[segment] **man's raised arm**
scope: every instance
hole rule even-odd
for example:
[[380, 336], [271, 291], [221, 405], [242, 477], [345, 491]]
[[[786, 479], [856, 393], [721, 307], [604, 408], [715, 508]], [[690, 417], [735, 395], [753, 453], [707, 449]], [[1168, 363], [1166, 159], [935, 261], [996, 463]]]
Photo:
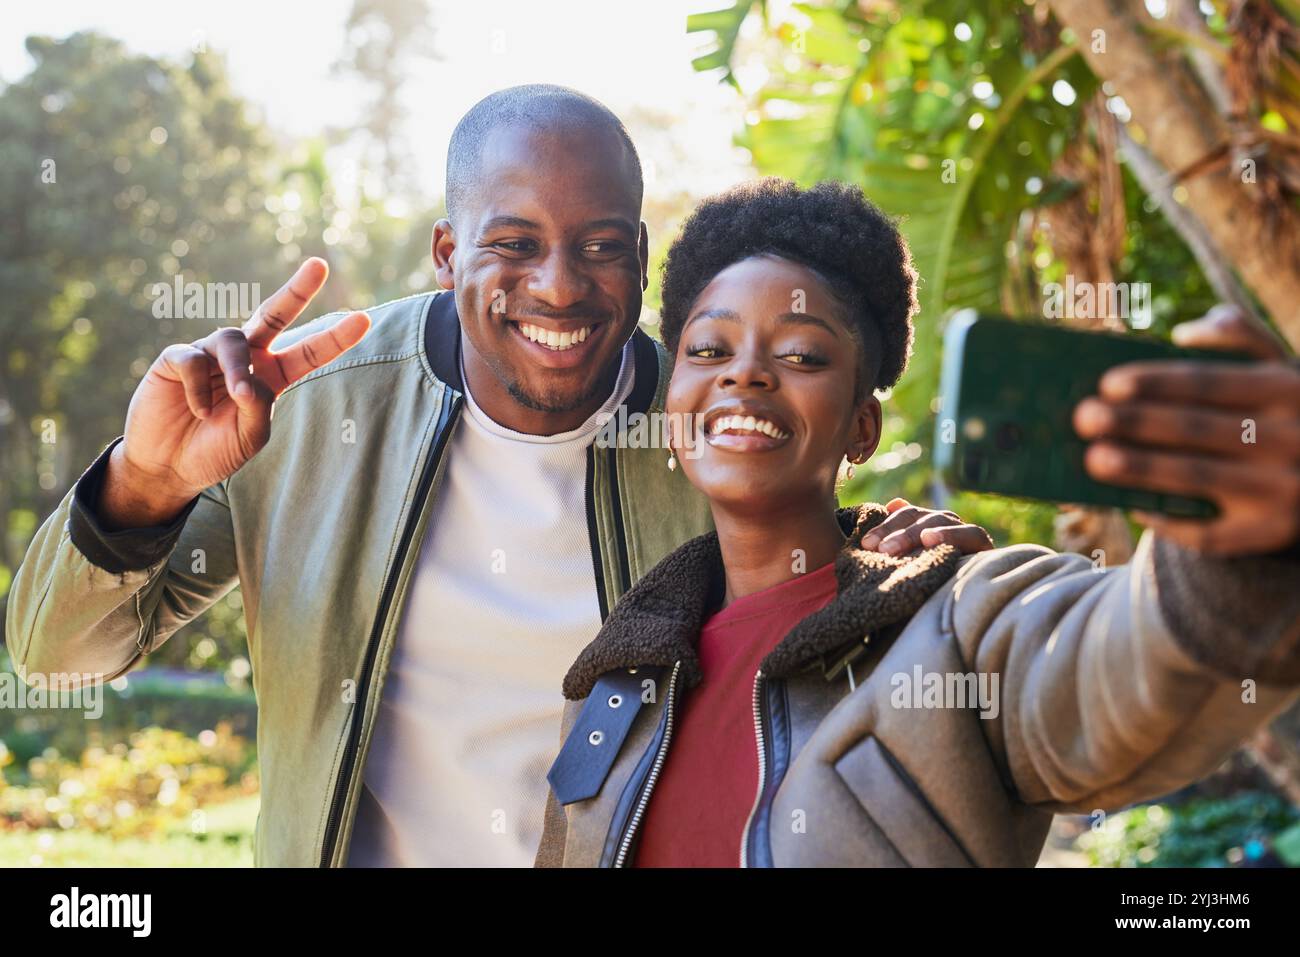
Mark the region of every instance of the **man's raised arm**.
[[323, 259], [307, 260], [286, 284], [262, 304], [242, 328], [223, 328], [194, 343], [169, 346], [154, 362], [131, 397], [124, 437], [107, 448], [39, 529], [15, 578], [6, 609], [6, 642], [18, 675], [78, 673], [109, 679], [127, 670], [133, 663], [237, 585], [235, 546], [224, 482], [268, 443], [273, 402], [289, 385], [353, 347], [370, 328], [367, 314], [354, 311], [278, 353], [270, 349], [278, 334], [293, 323], [323, 285], [329, 270]]

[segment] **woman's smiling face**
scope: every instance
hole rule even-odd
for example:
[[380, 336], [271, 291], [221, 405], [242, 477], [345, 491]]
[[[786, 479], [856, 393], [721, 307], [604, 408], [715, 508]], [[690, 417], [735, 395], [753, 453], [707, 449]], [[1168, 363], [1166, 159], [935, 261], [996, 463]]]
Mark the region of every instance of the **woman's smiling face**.
[[[694, 300], [679, 340], [665, 409], [679, 421], [692, 418], [703, 427], [690, 436], [675, 435], [673, 443], [688, 479], [717, 505], [744, 510], [830, 502], [841, 458], [868, 458], [880, 438], [881, 408], [866, 382], [860, 396], [857, 389], [863, 345], [849, 333], [844, 309], [826, 282], [812, 269], [774, 255], [760, 255], [737, 262], [716, 275]], [[693, 438], [696, 448], [685, 448], [684, 438]]]

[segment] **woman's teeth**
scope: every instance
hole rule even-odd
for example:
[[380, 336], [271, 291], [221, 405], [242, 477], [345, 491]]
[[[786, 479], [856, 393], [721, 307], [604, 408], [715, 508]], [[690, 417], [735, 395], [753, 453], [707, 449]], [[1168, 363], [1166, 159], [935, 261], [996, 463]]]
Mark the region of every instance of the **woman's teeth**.
[[724, 415], [714, 421], [710, 429], [710, 434], [716, 435], [728, 432], [759, 432], [777, 439], [783, 439], [789, 436], [788, 432], [779, 428], [770, 421], [752, 416]]
[[584, 341], [589, 336], [592, 326], [585, 327], [573, 332], [558, 332], [542, 328], [531, 324], [520, 322], [518, 326], [523, 335], [531, 341], [542, 345], [554, 351], [563, 351], [571, 348]]

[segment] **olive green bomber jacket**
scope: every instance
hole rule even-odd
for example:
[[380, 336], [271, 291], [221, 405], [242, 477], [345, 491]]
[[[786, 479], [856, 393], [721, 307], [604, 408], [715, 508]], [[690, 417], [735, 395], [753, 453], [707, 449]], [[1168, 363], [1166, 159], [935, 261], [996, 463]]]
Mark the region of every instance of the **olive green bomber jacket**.
[[[368, 751], [407, 586], [443, 472], [444, 452], [461, 413], [460, 324], [451, 292], [414, 295], [371, 309], [372, 329], [357, 347], [291, 386], [276, 402], [270, 443], [232, 477], [204, 491], [171, 526], [108, 533], [95, 522], [94, 507], [108, 451], [92, 466], [41, 527], [14, 579], [7, 610], [6, 643], [19, 675], [73, 673], [116, 678], [236, 586], [242, 587], [259, 721], [257, 732], [262, 798], [254, 849], [258, 865], [339, 866], [345, 864]], [[679, 472], [668, 471], [663, 450], [616, 446], [588, 451], [587, 514], [602, 620], [619, 595], [674, 547], [712, 527], [707, 503]], [[637, 369], [627, 414], [659, 411], [670, 372], [663, 348], [638, 328], [632, 340]], [[294, 342], [339, 314], [288, 331], [277, 344]]]

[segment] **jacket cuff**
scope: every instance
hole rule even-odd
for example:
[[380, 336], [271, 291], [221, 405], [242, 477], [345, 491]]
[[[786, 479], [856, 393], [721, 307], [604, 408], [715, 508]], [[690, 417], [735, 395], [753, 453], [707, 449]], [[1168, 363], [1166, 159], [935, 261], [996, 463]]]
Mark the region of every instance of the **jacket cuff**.
[[1202, 555], [1155, 535], [1153, 552], [1161, 613], [1178, 645], [1199, 663], [1233, 681], [1251, 679], [1270, 684], [1300, 684], [1300, 544], [1271, 554], [1219, 558]]
[[197, 495], [172, 522], [165, 525], [107, 531], [102, 527], [97, 510], [109, 457], [113, 449], [122, 439], [118, 438], [107, 447], [76, 483], [69, 508], [68, 528], [72, 543], [92, 565], [114, 574], [145, 570], [166, 559], [174, 549], [190, 513], [198, 502]]

